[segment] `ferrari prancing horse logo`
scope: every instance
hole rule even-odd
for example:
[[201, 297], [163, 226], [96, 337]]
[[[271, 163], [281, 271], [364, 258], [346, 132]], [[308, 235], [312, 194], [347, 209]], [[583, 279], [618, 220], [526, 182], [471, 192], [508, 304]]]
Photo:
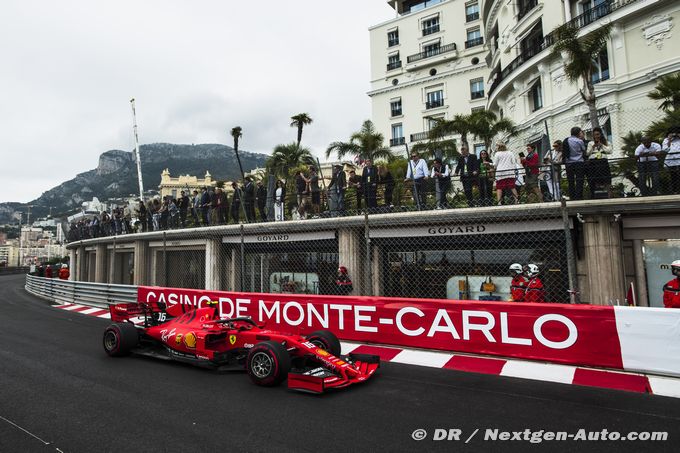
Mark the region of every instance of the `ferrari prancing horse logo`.
[[229, 341], [231, 345], [234, 345], [236, 343], [237, 337], [236, 335], [230, 335], [229, 337]]

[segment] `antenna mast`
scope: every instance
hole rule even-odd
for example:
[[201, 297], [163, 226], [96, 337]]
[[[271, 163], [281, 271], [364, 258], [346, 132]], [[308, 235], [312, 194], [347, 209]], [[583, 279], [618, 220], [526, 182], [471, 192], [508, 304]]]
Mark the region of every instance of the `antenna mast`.
[[135, 99], [133, 97], [130, 101], [132, 109], [133, 117], [133, 125], [135, 144], [135, 153], [137, 164], [138, 181], [140, 197], [140, 201], [144, 201], [143, 190], [142, 174], [141, 165], [141, 160], [139, 146], [138, 134], [137, 130], [138, 130], [136, 119], [135, 103]]

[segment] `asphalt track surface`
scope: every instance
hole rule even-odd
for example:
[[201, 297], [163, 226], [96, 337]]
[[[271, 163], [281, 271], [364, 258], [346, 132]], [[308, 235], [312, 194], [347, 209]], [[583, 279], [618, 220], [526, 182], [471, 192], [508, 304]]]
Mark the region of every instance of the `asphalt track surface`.
[[[284, 387], [264, 388], [254, 386], [243, 372], [220, 373], [184, 365], [138, 357], [111, 359], [103, 352], [101, 338], [108, 321], [52, 308], [48, 302], [24, 292], [24, 276], [0, 276], [0, 452], [168, 452], [235, 451], [271, 452], [526, 451], [680, 451], [680, 403], [678, 399], [389, 363], [368, 383], [321, 396], [295, 393]], [[484, 430], [521, 431], [526, 429], [577, 432], [580, 428], [596, 431], [668, 431], [667, 442], [622, 441], [590, 442], [575, 441], [532, 443], [524, 441], [484, 441]], [[438, 428], [462, 430], [460, 441], [432, 441], [433, 431]], [[417, 441], [411, 437], [416, 428], [428, 431], [425, 440]], [[463, 443], [476, 429], [480, 429], [468, 443]]]

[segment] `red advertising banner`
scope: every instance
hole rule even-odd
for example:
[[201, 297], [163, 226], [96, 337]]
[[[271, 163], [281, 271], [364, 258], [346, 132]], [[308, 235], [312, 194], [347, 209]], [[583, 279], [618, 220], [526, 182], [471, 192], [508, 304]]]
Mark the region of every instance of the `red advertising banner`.
[[272, 329], [292, 333], [306, 334], [321, 329], [330, 329], [342, 340], [374, 343], [407, 347], [503, 356], [578, 365], [618, 368], [623, 368], [621, 351], [613, 307], [555, 304], [518, 303], [377, 297], [362, 297], [245, 293], [139, 286], [138, 301], [163, 302], [169, 305], [182, 304], [188, 309], [199, 307], [211, 301], [219, 301], [219, 308], [222, 318], [248, 316]]

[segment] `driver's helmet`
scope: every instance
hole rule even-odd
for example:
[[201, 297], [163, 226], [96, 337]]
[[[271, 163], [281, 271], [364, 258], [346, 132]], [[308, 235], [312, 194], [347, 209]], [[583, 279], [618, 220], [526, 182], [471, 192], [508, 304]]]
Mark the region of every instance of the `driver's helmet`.
[[512, 276], [517, 275], [518, 275], [522, 273], [523, 272], [523, 268], [521, 264], [517, 263], [514, 263], [510, 265], [509, 270]]
[[680, 260], [676, 260], [671, 263], [671, 270], [672, 274], [680, 278]]

